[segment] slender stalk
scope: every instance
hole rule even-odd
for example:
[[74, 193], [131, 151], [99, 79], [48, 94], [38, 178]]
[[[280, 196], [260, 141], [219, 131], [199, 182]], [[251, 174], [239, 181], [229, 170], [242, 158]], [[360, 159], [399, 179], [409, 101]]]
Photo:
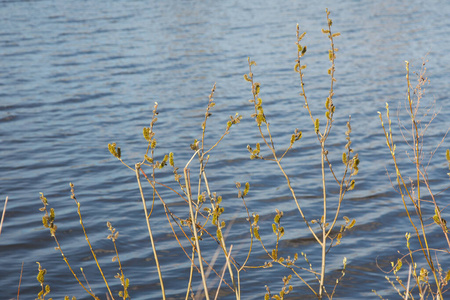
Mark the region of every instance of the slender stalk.
[[[236, 299], [240, 299], [238, 290], [236, 284], [232, 267], [231, 268], [231, 264], [229, 264], [229, 260], [226, 261], [228, 262], [227, 264], [231, 279], [232, 280], [233, 288], [235, 291]], [[223, 250], [226, 258], [227, 257], [229, 256], [229, 253], [227, 253], [225, 241], [224, 237], [222, 236], [220, 240], [220, 245]], [[202, 173], [205, 183], [209, 197], [212, 197], [205, 171], [203, 169]], [[213, 207], [213, 211], [215, 208], [216, 207]]]
[[77, 206], [77, 212], [79, 216], [81, 226], [87, 242], [94, 259], [99, 270], [104, 281], [108, 291], [112, 299], [114, 299], [108, 283], [105, 277], [101, 267], [98, 261], [97, 257], [88, 237], [82, 218], [81, 211], [81, 205], [80, 203], [75, 196], [74, 190], [74, 186], [71, 182], [70, 184], [72, 196], [70, 197], [76, 202]]
[[2, 228], [5, 215], [7, 204], [8, 200], [8, 196], [6, 196], [4, 207], [2, 214], [0, 225], [0, 236], [1, 234]]
[[164, 285], [158, 258], [155, 245], [149, 220], [147, 208], [146, 203], [141, 184], [139, 171], [140, 169], [141, 163], [140, 165], [139, 163], [135, 165], [135, 172], [140, 192], [144, 210], [146, 222], [153, 251], [155, 261], [157, 269], [161, 287], [162, 296], [164, 300], [166, 299]]
[[20, 275], [18, 287], [17, 298], [17, 300], [19, 300], [20, 289], [21, 283], [23, 272], [23, 268], [24, 262], [22, 262], [21, 270]]
[[322, 232], [323, 236], [322, 237], [322, 241], [321, 245], [322, 251], [321, 274], [320, 276], [319, 299], [322, 299], [322, 296], [324, 287], [324, 283], [326, 263], [326, 251], [327, 231], [326, 227], [327, 211], [327, 200], [326, 193], [325, 172], [324, 157], [325, 153], [324, 144], [324, 140], [322, 140], [321, 145], [322, 150], [321, 159], [322, 182], [323, 192], [323, 213]]
[[[64, 253], [58, 240], [56, 234], [56, 230], [54, 224], [46, 225], [43, 226], [50, 229], [50, 233], [54, 240], [57, 245], [56, 249], [54, 250], [59, 250], [61, 254], [64, 261], [68, 267], [74, 277], [77, 281], [80, 286], [92, 297], [97, 300], [99, 300], [99, 298], [90, 290], [82, 283], [72, 268], [67, 258]], [[43, 220], [48, 218], [49, 213], [47, 208], [48, 202], [47, 204], [47, 200], [43, 194], [42, 195], [42, 192], [40, 197], [42, 202], [43, 202], [44, 206], [41, 210], [46, 212]]]
[[[86, 240], [90, 248], [91, 252], [93, 255], [94, 259], [96, 262], [97, 266], [104, 281], [110, 296], [114, 300], [114, 298], [110, 289], [109, 285], [101, 268], [94, 251], [90, 242], [85, 231], [84, 225], [82, 224], [81, 224], [84, 232], [85, 234]], [[79, 222], [81, 223], [83, 222]]]
[[208, 289], [206, 282], [205, 274], [203, 266], [202, 257], [199, 242], [196, 225], [197, 224], [192, 204], [192, 194], [188, 172], [188, 166], [192, 160], [194, 156], [199, 152], [197, 151], [191, 159], [186, 165], [184, 169], [184, 173], [185, 181], [190, 212], [192, 229], [194, 234], [195, 242], [196, 247], [198, 256], [202, 279], [205, 295], [205, 299], [209, 300], [209, 296]]
[[191, 291], [193, 275], [194, 262], [195, 256], [195, 251], [193, 246], [192, 250], [192, 254], [191, 265], [190, 269], [188, 285], [186, 293], [185, 300], [188, 300], [190, 291]]
[[[220, 282], [219, 282], [218, 286], [214, 300], [217, 300], [219, 293], [221, 284], [223, 280], [223, 278], [225, 274], [226, 269], [224, 266], [222, 274], [220, 278]], [[233, 246], [231, 245], [227, 255], [226, 258], [226, 263], [229, 267], [230, 269], [230, 259], [231, 253]], [[239, 299], [238, 296], [239, 295], [236, 295], [237, 299]]]
[[[421, 208], [421, 194], [420, 183], [422, 178], [432, 198], [432, 202], [437, 210], [439, 210], [433, 194], [429, 186], [426, 173], [421, 170], [422, 165], [421, 160], [422, 150], [420, 146], [420, 139], [423, 134], [419, 132], [417, 116], [421, 96], [419, 92], [416, 96], [417, 98], [416, 102], [412, 100], [411, 93], [409, 71], [409, 62], [406, 61], [407, 100], [408, 110], [411, 120], [412, 147], [414, 155], [414, 163], [416, 170], [417, 197], [414, 198], [413, 189], [409, 190], [404, 180], [398, 164], [395, 152], [396, 146], [392, 137], [391, 122], [389, 114], [389, 106], [386, 102], [386, 114], [389, 126], [389, 132], [387, 132], [382, 119], [381, 112], [379, 114], [387, 145], [391, 153], [395, 168], [398, 187], [406, 213], [416, 233], [420, 246], [420, 250], [423, 254], [433, 274], [437, 289], [436, 293], [439, 299], [443, 299], [441, 287], [439, 279], [440, 275], [440, 271], [435, 268], [433, 259], [429, 245]], [[409, 212], [405, 198], [408, 197], [414, 206], [420, 225], [420, 233]], [[444, 229], [443, 230], [448, 242], [449, 241]], [[425, 291], [419, 293], [423, 295]], [[420, 284], [418, 289], [421, 290]]]
[[407, 284], [406, 291], [405, 300], [408, 300], [409, 295], [410, 291], [409, 292], [410, 286], [410, 282], [412, 271], [412, 264], [410, 264], [409, 267], [408, 279]]
[[[415, 107], [411, 97], [410, 89], [409, 66], [409, 62], [406, 63], [407, 76], [406, 74], [408, 88], [407, 95], [410, 110], [412, 127], [413, 127], [413, 133], [414, 155], [415, 164], [416, 168], [417, 192], [417, 203], [418, 213], [421, 225], [421, 229], [424, 241], [426, 248], [428, 259], [427, 260], [429, 264], [434, 277], [440, 298], [442, 299], [442, 293], [440, 285], [437, 276], [433, 261], [428, 244], [424, 225], [422, 217], [421, 205], [420, 182], [420, 164], [419, 133], [417, 121], [416, 122], [417, 111], [419, 107], [419, 101]], [[413, 106], [415, 108], [413, 111]]]

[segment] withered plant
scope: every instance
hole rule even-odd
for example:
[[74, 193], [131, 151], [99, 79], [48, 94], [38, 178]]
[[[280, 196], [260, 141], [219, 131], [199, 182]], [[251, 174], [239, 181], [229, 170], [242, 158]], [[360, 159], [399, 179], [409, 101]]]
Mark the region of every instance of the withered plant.
[[[398, 154], [397, 145], [393, 138], [392, 121], [388, 103], [386, 103], [386, 113], [387, 127], [384, 122], [382, 114], [378, 112], [387, 145], [390, 152], [395, 172], [390, 178], [394, 188], [400, 196], [406, 213], [413, 230], [413, 234], [419, 244], [419, 249], [413, 249], [410, 244], [411, 233], [407, 232], [406, 237], [407, 254], [402, 255], [396, 262], [391, 262], [392, 267], [391, 272], [395, 275], [395, 280], [391, 280], [387, 275], [386, 278], [403, 299], [415, 299], [415, 295], [420, 299], [444, 299], [444, 294], [448, 289], [447, 285], [450, 278], [450, 266], [443, 267], [438, 259], [444, 254], [448, 255], [450, 248], [450, 243], [448, 229], [446, 225], [446, 221], [443, 217], [447, 203], [431, 185], [432, 180], [428, 175], [428, 168], [431, 164], [431, 160], [438, 150], [448, 132], [446, 132], [441, 141], [429, 152], [424, 149], [425, 134], [437, 113], [430, 113], [432, 107], [425, 108], [423, 99], [426, 85], [429, 81], [426, 75], [426, 60], [424, 60], [420, 71], [416, 73], [417, 81], [415, 87], [411, 84], [409, 62], [406, 60], [406, 77], [407, 89], [405, 106], [407, 121], [398, 120], [401, 135], [408, 148], [405, 152], [407, 158], [412, 163], [407, 167], [400, 167], [400, 161], [405, 158]], [[438, 226], [441, 230], [441, 239], [431, 239], [430, 234]], [[405, 264], [409, 266], [406, 281], [400, 271]], [[444, 240], [447, 245], [443, 248], [435, 243]], [[446, 159], [450, 165], [450, 152], [447, 148]], [[434, 211], [434, 215], [428, 215], [426, 211]]]

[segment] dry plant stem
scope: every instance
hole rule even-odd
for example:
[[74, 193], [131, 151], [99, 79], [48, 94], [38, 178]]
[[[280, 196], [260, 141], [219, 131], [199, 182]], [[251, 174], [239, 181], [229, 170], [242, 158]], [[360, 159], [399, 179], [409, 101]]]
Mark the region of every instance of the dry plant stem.
[[[233, 270], [231, 266], [230, 261], [231, 260], [227, 259], [227, 264], [230, 275], [232, 281], [234, 292], [235, 290], [236, 299], [240, 299], [239, 291], [237, 287], [236, 286]], [[212, 197], [205, 171], [204, 168], [201, 173], [203, 177], [208, 194], [211, 200]], [[226, 250], [226, 246], [224, 236], [223, 238], [223, 234], [220, 240], [221, 249], [222, 248], [226, 257], [230, 256], [229, 255]], [[212, 205], [212, 209], [214, 210], [215, 208], [213, 202]]]
[[[426, 247], [428, 259], [427, 260], [433, 273], [440, 298], [442, 299], [442, 293], [440, 285], [437, 276], [433, 261], [428, 244], [423, 221], [422, 216], [421, 206], [420, 187], [420, 179], [421, 173], [419, 142], [420, 144], [418, 125], [416, 119], [417, 113], [419, 108], [419, 104], [418, 102], [413, 111], [414, 105], [411, 96], [410, 88], [409, 67], [409, 62], [406, 62], [407, 76], [406, 74], [407, 82], [407, 96], [410, 109], [411, 120], [413, 129], [414, 153], [414, 158], [416, 167], [417, 185], [417, 206], [424, 240]], [[435, 208], [437, 208], [437, 205], [433, 197]], [[421, 177], [427, 182], [426, 176]], [[431, 195], [432, 195], [431, 190], [429, 190]], [[447, 239], [448, 242], [448, 236]]]
[[[410, 268], [412, 266], [416, 266], [416, 265], [413, 254], [414, 250], [413, 252], [412, 249], [411, 251], [409, 242], [408, 241], [407, 245], [409, 253], [408, 254], [411, 260]], [[422, 289], [422, 285], [420, 284], [418, 284], [419, 294], [421, 294], [423, 293]], [[416, 267], [414, 267], [414, 277], [417, 278], [416, 271]], [[417, 279], [416, 280], [417, 282]]]
[[[142, 168], [140, 168], [140, 172], [142, 172], [144, 176], [153, 189], [153, 190], [155, 194], [160, 200], [163, 205], [167, 219], [175, 238], [185, 254], [191, 261], [193, 264], [193, 259], [191, 259], [182, 245], [174, 228], [171, 221], [170, 220], [170, 216], [178, 226], [182, 232], [183, 234], [190, 243], [192, 247], [194, 247], [193, 243], [192, 243], [180, 224], [175, 220], [176, 216], [173, 215], [166, 204], [157, 190], [155, 184], [153, 183], [159, 184], [173, 191], [183, 199], [187, 202], [187, 200], [185, 200], [183, 196], [182, 196], [171, 188], [163, 184], [156, 182], [150, 181], [150, 180], [145, 173]], [[198, 268], [196, 269], [200, 272]]]
[[409, 268], [408, 279], [407, 283], [406, 292], [405, 300], [408, 300], [410, 286], [410, 282], [412, 271], [412, 266], [410, 263]]
[[240, 298], [241, 291], [240, 286], [241, 288], [240, 276], [240, 272], [245, 268], [248, 261], [250, 257], [252, 250], [254, 237], [253, 232], [253, 228], [249, 211], [244, 198], [246, 197], [244, 196], [242, 196], [242, 200], [247, 213], [249, 225], [250, 237], [250, 244], [246, 259], [245, 260], [239, 269], [237, 269], [237, 286], [239, 290], [240, 291], [238, 293]]
[[[394, 141], [393, 143], [391, 129], [389, 123], [389, 135], [385, 130], [381, 114], [379, 114], [382, 125], [383, 130], [385, 134], [386, 140], [391, 153], [396, 171], [397, 181], [403, 204], [408, 217], [414, 229], [422, 251], [424, 256], [434, 275], [438, 289], [440, 292], [439, 282], [438, 284], [436, 272], [433, 264], [430, 252], [426, 238], [426, 234], [422, 216], [418, 207], [418, 203], [415, 201], [413, 196], [410, 192], [401, 174], [397, 161], [394, 148], [395, 148]], [[407, 197], [411, 200], [413, 204], [416, 209], [421, 225], [421, 229], [422, 235], [420, 233], [409, 212], [406, 202], [405, 197]], [[390, 124], [389, 115], [388, 120]], [[422, 242], [422, 238], [424, 239]]]
[[[324, 162], [326, 153], [325, 152], [325, 141], [331, 131], [332, 119], [332, 111], [330, 116], [327, 120], [326, 126], [324, 132], [322, 133], [318, 130], [316, 131], [318, 140], [319, 140], [321, 149], [321, 164], [322, 178], [323, 200], [323, 213], [322, 236], [322, 240], [320, 243], [322, 250], [322, 260], [319, 293], [319, 299], [321, 299], [323, 294], [326, 262], [326, 242], [329, 234], [332, 228], [331, 226], [328, 232], [325, 225], [327, 222], [327, 199], [326, 195], [325, 170]], [[331, 83], [329, 97], [332, 106], [333, 87], [335, 79], [334, 78], [335, 64], [334, 60], [335, 54], [335, 49], [333, 39], [331, 32], [331, 24], [328, 9], [327, 12], [327, 21], [329, 33], [329, 37], [331, 44], [332, 61], [331, 72]], [[300, 65], [301, 53], [298, 51], [299, 74], [301, 83], [302, 94], [305, 101], [305, 106], [310, 116], [311, 120], [315, 123], [315, 121], [307, 101], [306, 92], [304, 88], [303, 76]], [[333, 223], [334, 226], [339, 210], [336, 213]], [[297, 36], [299, 39], [299, 31], [297, 31]], [[341, 192], [342, 190], [342, 183], [341, 186]]]
[[68, 260], [63, 251], [56, 236], [56, 234], [52, 234], [53, 237], [57, 245], [56, 250], [57, 248], [60, 252], [66, 264], [74, 277], [82, 288], [92, 297], [97, 300], [100, 300], [93, 292], [87, 289], [85, 285], [81, 282], [69, 263]]
[[[185, 300], [187, 300], [189, 299], [189, 295], [191, 291], [193, 275], [194, 262], [193, 262], [195, 258], [195, 249], [196, 248], [192, 247], [192, 253], [191, 264], [189, 276], [188, 286], [186, 292]], [[192, 298], [194, 298], [193, 295]]]
[[82, 220], [81, 209], [81, 205], [77, 200], [74, 193], [74, 187], [72, 183], [69, 185], [71, 186], [72, 198], [76, 203], [77, 205], [77, 212], [79, 216], [80, 220], [80, 224], [82, 228], [87, 242], [89, 246], [91, 252], [99, 270], [104, 281], [108, 291], [112, 299], [114, 299], [114, 298], [110, 289], [107, 281], [99, 264], [98, 260], [94, 251], [91, 244], [85, 229], [84, 224]]
[[[221, 284], [223, 280], [223, 276], [224, 278], [226, 268], [224, 266], [222, 274], [220, 278], [220, 282], [219, 282], [218, 286], [214, 300], [217, 300], [219, 293]], [[226, 264], [229, 265], [230, 265], [230, 260], [231, 252], [233, 247], [231, 244], [229, 251], [228, 250], [228, 255], [226, 257]]]
[[[426, 173], [424, 174], [422, 170], [419, 169], [420, 174], [424, 180], [424, 184], [425, 184], [430, 195], [432, 199], [432, 201], [435, 206], [435, 208], [437, 208], [437, 204], [435, 198], [435, 197], [431, 190], [428, 179], [426, 177]], [[440, 226], [446, 238], [447, 243], [450, 249], [450, 242], [447, 230], [444, 228], [442, 227], [445, 225], [440, 224]], [[439, 209], [436, 210], [438, 216], [440, 220], [442, 220], [441, 213]]]
[[322, 260], [320, 280], [319, 299], [321, 299], [324, 288], [325, 269], [326, 265], [326, 254], [327, 246], [326, 248], [327, 234], [326, 222], [327, 218], [327, 206], [326, 189], [325, 176], [324, 155], [325, 148], [324, 143], [324, 139], [321, 143], [321, 147], [322, 151], [321, 158], [322, 181], [323, 193], [323, 214], [322, 235], [323, 233], [321, 246], [322, 248]]
[[80, 268], [80, 270], [87, 285], [90, 291], [93, 292], [91, 287], [84, 272], [84, 269], [82, 268]]
[[[386, 103], [387, 116], [389, 127], [388, 126], [389, 132], [386, 131], [380, 112], [379, 115], [387, 144], [391, 154], [396, 172], [397, 182], [406, 213], [416, 233], [423, 254], [433, 274], [437, 289], [437, 293], [441, 299], [443, 299], [441, 287], [438, 279], [438, 275], [434, 265], [429, 246], [421, 209], [420, 183], [421, 176], [427, 186], [429, 193], [433, 196], [426, 177], [424, 173], [421, 171], [420, 154], [420, 150], [419, 146], [420, 142], [420, 136], [417, 121], [416, 120], [419, 102], [415, 105], [411, 97], [409, 71], [409, 62], [406, 62], [406, 68], [407, 72], [406, 76], [407, 82], [407, 97], [409, 108], [409, 112], [411, 120], [414, 156], [414, 162], [416, 169], [417, 195], [417, 199], [414, 198], [404, 180], [397, 162], [395, 151], [395, 146], [392, 135], [391, 122], [389, 114], [389, 107]], [[421, 233], [420, 233], [411, 216], [408, 210], [405, 197], [409, 198], [414, 206], [420, 223]], [[432, 197], [435, 208], [438, 208], [434, 197]], [[447, 242], [448, 238], [446, 234]]]
[[196, 151], [190, 160], [189, 160], [184, 169], [184, 174], [188, 200], [191, 219], [192, 229], [194, 234], [195, 242], [201, 273], [204, 290], [206, 299], [209, 300], [209, 295], [207, 286], [205, 276], [203, 265], [201, 252], [198, 238], [196, 225], [197, 223], [193, 209], [192, 202], [192, 195], [190, 183], [188, 172], [188, 167], [195, 155], [197, 155], [198, 151]]
[[7, 204], [8, 200], [8, 196], [6, 196], [4, 207], [2, 214], [2, 216], [0, 224], [0, 236], [1, 234], [2, 228], [5, 215]]
[[[85, 286], [79, 279], [73, 270], [66, 257], [56, 236], [56, 228], [52, 227], [51, 229], [48, 225], [44, 224], [44, 227], [49, 228], [50, 230], [51, 235], [57, 245], [56, 250], [59, 250], [62, 256], [64, 261], [68, 267], [72, 274], [79, 284], [88, 294], [94, 298], [94, 299], [99, 300], [99, 299], [92, 291], [88, 290]], [[47, 200], [41, 192], [41, 197], [40, 197], [44, 205], [45, 206], [39, 210], [41, 211], [45, 211], [45, 216], [43, 217], [43, 221], [49, 219], [45, 217], [49, 215], [48, 209], [47, 208], [48, 204]]]
[[[333, 227], [330, 227], [328, 233], [326, 228], [327, 218], [327, 199], [326, 194], [325, 171], [325, 167], [324, 162], [326, 154], [325, 146], [325, 142], [331, 130], [332, 125], [333, 111], [331, 109], [330, 114], [326, 124], [324, 134], [317, 130], [317, 136], [320, 142], [322, 152], [321, 155], [322, 182], [323, 196], [323, 207], [322, 242], [322, 260], [319, 295], [319, 299], [321, 299], [323, 294], [326, 262], [326, 241], [330, 232]], [[329, 10], [326, 11], [328, 28], [328, 35], [331, 45], [331, 63], [332, 63], [330, 75], [331, 77], [329, 95], [330, 105], [333, 105], [332, 98], [334, 94], [334, 85], [335, 77], [334, 79], [335, 65], [335, 50], [333, 36], [331, 30], [331, 21], [329, 18]], [[305, 96], [305, 101], [307, 109], [312, 119], [312, 114]], [[340, 210], [338, 208], [332, 225], [334, 225]], [[303, 93], [304, 91], [304, 84], [301, 76]], [[342, 192], [342, 183], [340, 186]], [[342, 199], [339, 199], [339, 205]], [[331, 164], [329, 164], [330, 170], [331, 168]], [[298, 57], [300, 65], [300, 56], [299, 59]]]
[[100, 300], [92, 291], [87, 289], [85, 286], [79, 279], [73, 270], [68, 261], [66, 257], [63, 252], [59, 243], [56, 239], [56, 237], [55, 236], [55, 241], [58, 246], [57, 248], [59, 248], [63, 257], [64, 262], [65, 261], [71, 272], [82, 288], [91, 296], [95, 299], [98, 300]]
[[147, 222], [147, 226], [152, 247], [155, 261], [157, 269], [160, 282], [162, 295], [163, 299], [166, 299], [164, 285], [158, 258], [155, 245], [154, 242], [150, 224], [149, 219], [146, 203], [141, 184], [139, 171], [140, 169], [141, 163], [140, 165], [139, 163], [135, 165], [135, 172], [140, 192], [144, 210], [146, 222]]
[[[340, 187], [339, 194], [338, 207], [337, 207], [335, 216], [330, 228], [327, 233], [327, 236], [329, 236], [337, 221], [340, 211], [342, 202], [344, 198], [346, 191], [346, 189], [344, 189], [345, 183], [345, 179], [347, 175], [349, 164], [350, 163], [347, 163], [342, 180], [339, 182], [338, 182]], [[347, 153], [348, 157], [350, 155], [350, 151], [348, 151]], [[327, 159], [326, 156], [325, 159]], [[334, 172], [333, 175], [334, 177]]]
[[[204, 121], [202, 125], [202, 138], [201, 151], [198, 153], [203, 153], [204, 151], [204, 146], [206, 127], [206, 123], [208, 118], [210, 114], [209, 111], [213, 102], [213, 97], [216, 87], [216, 83], [214, 83], [213, 87], [209, 96], [209, 100], [206, 112], [205, 113], [205, 117]], [[216, 145], [218, 144], [217, 142]]]
[[[422, 216], [421, 206], [420, 185], [420, 157], [419, 142], [420, 144], [418, 126], [416, 120], [418, 104], [413, 111], [414, 104], [411, 98], [410, 89], [409, 68], [409, 64], [407, 61], [406, 65], [407, 73], [406, 77], [407, 77], [408, 92], [407, 93], [408, 102], [410, 107], [411, 120], [413, 129], [414, 153], [414, 158], [416, 167], [417, 185], [417, 206], [424, 242], [426, 247], [427, 255], [427, 260], [429, 264], [435, 278], [436, 283], [438, 290], [438, 292], [442, 300], [442, 295], [439, 282], [437, 276], [433, 261], [428, 244], [423, 221]], [[435, 206], [436, 208], [436, 202], [434, 202]], [[422, 178], [426, 181], [425, 177]]]
[[[209, 156], [205, 156], [209, 152], [214, 149], [229, 132], [230, 126], [227, 126], [227, 129], [225, 131], [216, 143], [206, 151], [204, 150], [206, 126], [207, 120], [210, 115], [209, 110], [214, 106], [213, 97], [216, 87], [215, 83], [209, 96], [209, 100], [206, 112], [204, 121], [202, 125], [202, 131], [201, 148], [198, 154], [199, 160], [199, 166], [200, 170], [199, 174], [198, 191], [198, 196], [202, 195], [201, 194], [201, 190], [202, 176], [203, 178], [208, 195], [211, 201], [212, 210], [214, 211], [216, 209], [215, 205], [208, 181], [205, 170], [206, 165]], [[232, 267], [228, 258], [227, 261], [228, 271], [229, 271], [236, 297], [236, 299], [240, 299], [239, 292], [238, 287], [237, 289]], [[225, 241], [223, 234], [220, 239], [220, 245], [225, 255], [225, 257], [229, 257], [229, 253], [227, 253]], [[205, 162], [205, 157], [206, 157], [206, 163]]]
[[20, 275], [18, 287], [17, 298], [17, 300], [19, 300], [20, 289], [21, 283], [23, 272], [23, 268], [24, 262], [22, 262], [21, 270]]
[[249, 250], [247, 256], [245, 260], [240, 267], [237, 272], [238, 278], [238, 286], [240, 286], [239, 279], [239, 275], [240, 271], [244, 269], [250, 257], [251, 252], [252, 250], [254, 237], [253, 232], [253, 228], [249, 211], [244, 199], [244, 197], [242, 197], [243, 203], [245, 207], [247, 213], [249, 225], [250, 237], [251, 237], [250, 242]]
[[[144, 172], [142, 168], [140, 168], [140, 173], [141, 171], [147, 181], [151, 186], [155, 194], [160, 200], [165, 210], [165, 213], [172, 231], [180, 246], [183, 250], [188, 258], [189, 258], [189, 256], [186, 252], [184, 248], [179, 240], [174, 228], [173, 227], [169, 217], [170, 214], [170, 216], [178, 226], [188, 241], [190, 241], [189, 237], [187, 235], [180, 224], [174, 219], [176, 219], [180, 220], [181, 219], [172, 214], [167, 205], [157, 190], [155, 184], [158, 184], [162, 186], [167, 188], [175, 193], [181, 198], [186, 201], [187, 204], [188, 200], [186, 199], [180, 194], [176, 191], [170, 187], [166, 185], [149, 179], [145, 172]], [[190, 242], [192, 246], [194, 246], [192, 242]]]
[[[120, 261], [118, 250], [114, 239], [113, 241], [114, 249], [115, 251], [118, 263], [120, 272], [121, 274], [121, 278], [124, 278], [124, 275], [121, 263], [121, 259]], [[123, 297], [125, 300], [125, 294], [124, 292], [124, 297]]]

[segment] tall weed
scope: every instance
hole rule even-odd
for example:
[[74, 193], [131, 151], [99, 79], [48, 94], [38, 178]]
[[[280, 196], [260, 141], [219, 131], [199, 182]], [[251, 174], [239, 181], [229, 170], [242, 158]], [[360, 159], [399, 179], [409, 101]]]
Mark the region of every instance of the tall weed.
[[[443, 214], [443, 206], [446, 207], [446, 199], [442, 199], [432, 186], [427, 170], [433, 157], [437, 152], [448, 132], [444, 136], [439, 144], [428, 154], [424, 147], [425, 134], [432, 121], [436, 117], [436, 113], [430, 114], [431, 107], [422, 108], [425, 86], [429, 81], [426, 75], [426, 61], [423, 62], [421, 70], [415, 74], [417, 78], [417, 82], [414, 88], [411, 82], [409, 64], [406, 60], [406, 78], [407, 88], [405, 108], [408, 117], [406, 121], [398, 119], [400, 133], [409, 149], [405, 153], [411, 163], [413, 172], [409, 173], [409, 169], [400, 167], [400, 161], [403, 157], [398, 153], [397, 145], [393, 137], [392, 119], [388, 103], [386, 103], [386, 115], [385, 120], [379, 111], [379, 115], [387, 146], [391, 155], [394, 166], [395, 174], [391, 180], [393, 187], [400, 196], [415, 237], [419, 245], [419, 249], [412, 249], [410, 241], [412, 234], [408, 232], [404, 235], [406, 239], [407, 254], [403, 255], [395, 262], [391, 262], [392, 270], [395, 280], [385, 277], [403, 299], [414, 298], [414, 294], [420, 299], [444, 299], [443, 294], [448, 290], [447, 285], [450, 278], [450, 269], [444, 269], [438, 258], [449, 254], [450, 248], [449, 232]], [[438, 245], [439, 240], [433, 240], [429, 237], [436, 227], [440, 228], [441, 236], [447, 245], [443, 248]], [[400, 271], [404, 265], [408, 265], [406, 285]], [[446, 159], [450, 165], [450, 152], [447, 148]], [[435, 215], [429, 215], [426, 211], [433, 211]], [[387, 120], [387, 127], [384, 121]], [[437, 244], [437, 248], [432, 245]]]

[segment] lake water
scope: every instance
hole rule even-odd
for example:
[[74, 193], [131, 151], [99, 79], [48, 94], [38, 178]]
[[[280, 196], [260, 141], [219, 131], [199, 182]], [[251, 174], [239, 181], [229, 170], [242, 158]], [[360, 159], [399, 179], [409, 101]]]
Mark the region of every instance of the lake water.
[[[271, 229], [275, 209], [283, 210], [286, 234], [281, 243], [283, 257], [304, 251], [315, 268], [320, 268], [320, 253], [301, 221], [281, 173], [272, 161], [250, 160], [246, 147], [261, 141], [252, 114], [250, 85], [242, 78], [248, 70], [247, 60], [249, 56], [258, 63], [252, 71], [260, 84], [265, 111], [279, 152], [287, 145], [294, 128], [303, 130], [303, 138], [283, 161], [304, 209], [311, 219], [321, 215], [320, 163], [314, 130], [300, 97], [298, 75], [293, 71], [296, 57], [295, 33], [296, 23], [307, 33], [303, 43], [307, 44], [305, 85], [313, 111], [321, 117], [329, 85], [328, 39], [320, 32], [326, 23], [325, 7], [330, 8], [334, 31], [342, 33], [335, 41], [338, 48], [335, 94], [336, 120], [328, 147], [332, 161], [339, 171], [346, 121], [351, 114], [353, 149], [359, 153], [361, 162], [355, 190], [347, 193], [341, 214], [357, 220], [356, 225], [330, 253], [328, 260], [329, 290], [345, 256], [348, 260], [347, 273], [335, 294], [338, 299], [376, 298], [371, 289], [393, 299], [396, 295], [376, 263], [386, 271], [399, 252], [406, 253], [404, 233], [413, 231], [404, 211], [400, 196], [393, 189], [386, 173], [392, 166], [377, 113], [389, 102], [395, 121], [397, 108], [406, 99], [405, 60], [411, 61], [411, 70], [419, 70], [423, 59], [427, 54], [429, 83], [423, 105], [435, 104], [440, 112], [428, 130], [424, 142], [424, 153], [432, 152], [450, 126], [448, 92], [449, 88], [450, 4], [436, 1], [326, 1], [315, 4], [304, 1], [78, 1], [0, 1], [0, 189], [1, 207], [6, 196], [9, 200], [0, 241], [2, 299], [16, 298], [22, 262], [21, 300], [36, 297], [40, 287], [36, 280], [38, 260], [47, 271], [46, 282], [53, 289], [49, 296], [60, 300], [66, 295], [90, 299], [71, 275], [48, 231], [42, 227], [39, 194], [43, 191], [56, 213], [57, 235], [65, 254], [76, 272], [82, 266], [95, 293], [104, 300], [106, 291], [79, 224], [76, 205], [70, 197], [69, 183], [73, 181], [87, 231], [116, 297], [121, 283], [112, 277], [118, 272], [117, 264], [112, 262], [113, 246], [107, 238], [106, 222], [110, 221], [120, 234], [117, 244], [125, 275], [130, 281], [130, 294], [132, 299], [160, 299], [161, 295], [135, 174], [108, 153], [107, 143], [116, 142], [122, 149], [122, 158], [132, 166], [142, 160], [147, 145], [141, 129], [149, 125], [155, 100], [159, 103], [159, 114], [155, 129], [158, 142], [156, 158], [173, 150], [176, 164], [182, 169], [193, 153], [189, 145], [201, 137], [201, 124], [211, 88], [216, 82], [215, 107], [207, 126], [207, 144], [212, 145], [221, 136], [229, 116], [239, 112], [244, 118], [211, 154], [207, 169], [212, 190], [223, 196], [224, 219], [232, 225], [226, 239], [237, 261], [242, 264], [247, 253], [249, 239], [244, 206], [236, 196], [235, 182], [250, 182], [252, 188], [246, 199], [250, 212], [259, 213], [262, 238], [271, 250], [275, 239]], [[188, 279], [189, 262], [172, 236], [161, 202], [157, 202], [151, 219], [168, 297], [183, 300]], [[262, 299], [267, 284], [275, 294], [282, 288], [282, 277], [290, 274], [288, 269], [277, 266], [270, 269], [250, 269], [242, 273], [242, 299]], [[450, 146], [447, 140], [438, 150], [428, 170], [432, 186], [442, 207], [447, 206], [449, 184], [444, 153]], [[187, 217], [186, 206], [173, 193], [160, 189], [165, 200], [180, 217]], [[292, 298], [313, 298], [301, 280], [292, 279]], [[249, 265], [262, 265], [268, 259], [260, 245], [255, 244]], [[394, 126], [402, 166], [408, 171], [408, 161], [398, 128]], [[172, 172], [167, 168], [158, 175], [159, 180], [176, 188]], [[444, 247], [439, 230], [430, 228], [433, 247]], [[216, 246], [207, 243], [203, 250], [208, 261], [215, 254]], [[229, 289], [224, 288], [221, 299], [234, 299]], [[217, 277], [210, 275], [209, 283], [213, 291], [217, 284]], [[444, 255], [440, 262], [446, 271], [450, 260]], [[195, 274], [194, 290], [200, 285], [200, 276]], [[331, 186], [329, 198], [332, 203], [336, 187]], [[315, 287], [317, 283], [305, 272], [306, 278]], [[224, 263], [222, 258], [216, 265], [218, 271]], [[263, 155], [269, 156], [268, 149], [262, 148]]]

